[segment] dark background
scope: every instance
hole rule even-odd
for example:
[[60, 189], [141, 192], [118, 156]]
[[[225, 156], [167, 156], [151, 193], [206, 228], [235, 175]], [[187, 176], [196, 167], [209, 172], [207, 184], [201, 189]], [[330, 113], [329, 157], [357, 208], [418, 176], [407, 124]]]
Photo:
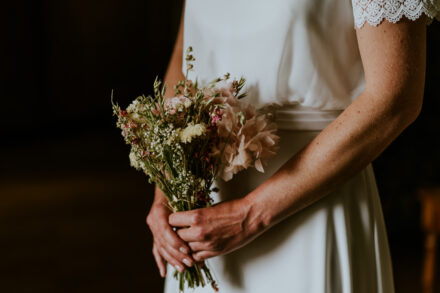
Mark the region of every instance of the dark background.
[[[144, 222], [152, 199], [152, 188], [142, 174], [129, 167], [128, 150], [116, 128], [110, 105], [110, 91], [114, 88], [117, 101], [124, 106], [138, 95], [151, 93], [154, 76], [163, 77], [171, 52], [179, 22], [182, 1], [108, 0], [19, 1], [2, 2], [0, 95], [0, 292], [161, 292], [163, 282], [156, 270], [151, 253], [151, 236]], [[440, 25], [435, 23], [428, 28], [428, 64], [424, 107], [420, 116], [374, 163], [391, 245], [397, 292], [419, 292], [423, 252], [423, 234], [420, 227], [420, 204], [417, 197], [418, 187], [440, 184], [440, 131], [439, 127], [440, 91]]]

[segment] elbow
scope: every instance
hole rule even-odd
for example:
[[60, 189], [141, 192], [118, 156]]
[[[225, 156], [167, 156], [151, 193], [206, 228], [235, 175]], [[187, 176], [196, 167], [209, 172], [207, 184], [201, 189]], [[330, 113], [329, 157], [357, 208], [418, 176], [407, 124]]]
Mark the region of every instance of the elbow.
[[399, 120], [401, 125], [405, 128], [412, 124], [417, 119], [421, 112], [423, 103], [423, 92], [419, 93], [404, 97], [401, 96], [396, 99], [394, 110], [394, 116]]
[[409, 106], [406, 112], [407, 112], [408, 120], [408, 125], [413, 123], [419, 116], [421, 112], [423, 103], [423, 90], [422, 92], [416, 95], [411, 98], [411, 103], [410, 101]]

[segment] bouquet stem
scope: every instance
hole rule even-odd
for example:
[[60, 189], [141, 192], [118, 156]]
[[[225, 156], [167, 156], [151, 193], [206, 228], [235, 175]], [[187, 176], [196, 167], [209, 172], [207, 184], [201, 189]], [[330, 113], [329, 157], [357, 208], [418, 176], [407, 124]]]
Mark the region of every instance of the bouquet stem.
[[187, 267], [183, 273], [180, 273], [177, 271], [174, 272], [174, 277], [178, 280], [179, 284], [179, 291], [184, 293], [185, 282], [189, 288], [195, 288], [201, 285], [203, 287], [208, 283], [211, 285], [215, 292], [218, 292], [218, 288], [216, 283], [209, 269], [204, 262], [195, 264], [193, 267]]

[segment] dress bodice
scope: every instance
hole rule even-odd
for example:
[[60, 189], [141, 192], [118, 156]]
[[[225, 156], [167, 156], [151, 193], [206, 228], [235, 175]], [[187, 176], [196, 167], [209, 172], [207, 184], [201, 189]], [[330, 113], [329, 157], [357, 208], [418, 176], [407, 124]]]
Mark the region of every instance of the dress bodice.
[[274, 104], [297, 104], [322, 110], [343, 110], [364, 90], [364, 75], [356, 37], [355, 28], [363, 25], [365, 21], [375, 25], [385, 19], [396, 22], [404, 15], [415, 20], [422, 12], [433, 18], [440, 9], [440, 0], [277, 0], [273, 1], [257, 0], [224, 0], [220, 1], [202, 0], [187, 0], [185, 10], [184, 35], [184, 49], [192, 45], [196, 59], [194, 71], [190, 73], [189, 79], [197, 78], [201, 82], [207, 82], [228, 72], [235, 78], [245, 77], [247, 81], [248, 101], [258, 108]]

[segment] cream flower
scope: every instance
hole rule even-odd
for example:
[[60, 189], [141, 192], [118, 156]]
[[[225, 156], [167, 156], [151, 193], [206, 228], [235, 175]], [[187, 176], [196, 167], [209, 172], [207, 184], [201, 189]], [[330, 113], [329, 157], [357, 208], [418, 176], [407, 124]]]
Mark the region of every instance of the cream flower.
[[136, 99], [127, 107], [127, 110], [126, 110], [132, 120], [137, 123], [144, 123], [147, 121], [146, 120], [143, 116], [143, 114], [138, 114], [145, 111], [145, 105], [141, 103]]
[[187, 127], [180, 132], [180, 138], [181, 142], [185, 143], [189, 143], [193, 140], [192, 139], [196, 137], [201, 136], [206, 133], [206, 126], [203, 124], [196, 124], [190, 123]]
[[186, 98], [186, 99], [183, 104], [184, 104], [185, 108], [189, 108], [192, 104], [192, 101], [191, 100]]
[[175, 97], [169, 98], [165, 100], [165, 110], [170, 114], [174, 114], [177, 112], [181, 112], [184, 108], [188, 108], [192, 105], [192, 101], [188, 98], [183, 96], [178, 96], [180, 97]]
[[129, 155], [130, 163], [130, 165], [136, 169], [136, 170], [140, 170], [141, 168], [140, 163], [139, 165], [139, 161], [136, 155], [132, 150]]

